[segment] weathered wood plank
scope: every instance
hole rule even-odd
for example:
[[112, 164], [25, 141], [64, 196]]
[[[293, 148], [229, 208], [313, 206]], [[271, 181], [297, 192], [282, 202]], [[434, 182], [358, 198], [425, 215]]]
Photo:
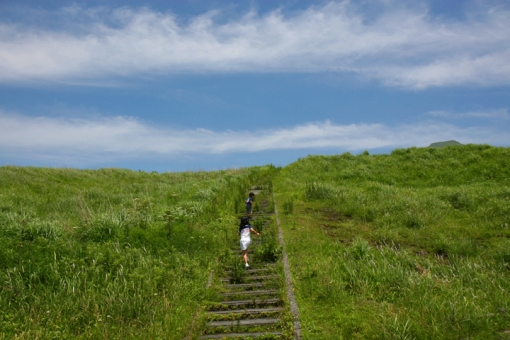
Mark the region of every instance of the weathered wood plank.
[[263, 313], [267, 313], [282, 312], [284, 308], [280, 307], [270, 307], [268, 308], [262, 308], [240, 309], [235, 310], [219, 311], [208, 311], [205, 313], [210, 314], [218, 315], [233, 314], [245, 314], [250, 315]]
[[[269, 280], [273, 280], [279, 277], [276, 275], [262, 275], [260, 276], [246, 276], [242, 278], [245, 281], [252, 281]], [[223, 282], [231, 282], [229, 281], [233, 278], [228, 277], [220, 279]]]
[[282, 302], [282, 300], [277, 298], [272, 298], [268, 299], [257, 299], [241, 300], [237, 300], [225, 301], [220, 303], [221, 305], [232, 306], [254, 305], [273, 305], [278, 304]]
[[213, 321], [208, 324], [209, 327], [226, 327], [247, 326], [252, 326], [269, 325], [274, 324], [280, 322], [280, 318], [257, 318], [255, 319], [250, 319], [219, 321]]
[[233, 291], [221, 293], [221, 295], [226, 297], [230, 296], [245, 295], [272, 295], [276, 294], [280, 291], [275, 289], [271, 289], [269, 290], [260, 290], [240, 291]]
[[241, 289], [254, 288], [265, 287], [266, 285], [266, 283], [242, 283], [240, 284], [226, 284], [223, 286], [227, 289]]
[[283, 334], [280, 332], [255, 332], [253, 333], [248, 332], [244, 333], [225, 333], [215, 334], [205, 335], [198, 338], [201, 339], [212, 339], [233, 338], [241, 338], [254, 337], [258, 337], [269, 334], [277, 336], [281, 336]]

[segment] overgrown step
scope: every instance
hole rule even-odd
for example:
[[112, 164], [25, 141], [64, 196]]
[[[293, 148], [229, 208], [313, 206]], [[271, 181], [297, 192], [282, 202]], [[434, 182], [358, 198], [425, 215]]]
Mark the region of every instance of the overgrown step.
[[220, 294], [232, 292], [238, 293], [239, 292], [247, 292], [261, 290], [259, 291], [270, 290], [277, 290], [280, 286], [279, 282], [275, 281], [256, 281], [254, 282], [239, 283], [225, 284], [224, 286], [225, 290]]
[[248, 326], [254, 326], [267, 325], [274, 324], [280, 322], [280, 318], [259, 318], [255, 319], [249, 319], [221, 321], [214, 321], [210, 322], [208, 326], [211, 327], [225, 327]]
[[[276, 279], [279, 277], [276, 275], [264, 275], [262, 276], [245, 276], [241, 278], [244, 281], [253, 281], [272, 280]], [[229, 282], [235, 278], [228, 277], [220, 279], [223, 282]]]
[[269, 290], [258, 290], [238, 291], [231, 291], [219, 294], [226, 297], [231, 296], [252, 295], [274, 295], [279, 293], [279, 290], [273, 289]]
[[224, 301], [219, 303], [220, 306], [229, 307], [236, 307], [255, 306], [276, 305], [280, 305], [282, 302], [282, 300], [278, 298], [271, 298], [267, 299], [254, 299], [236, 300]]
[[[245, 275], [251, 275], [255, 273], [269, 272], [273, 271], [274, 273], [274, 268], [269, 267], [269, 269], [266, 265], [266, 267], [258, 268], [251, 268], [247, 269], [244, 271]], [[230, 270], [225, 272], [227, 273], [225, 274], [232, 274], [232, 271]]]
[[207, 314], [210, 315], [223, 315], [238, 314], [251, 315], [258, 314], [271, 313], [275, 313], [282, 312], [284, 308], [280, 307], [270, 307], [268, 308], [262, 308], [240, 309], [233, 310], [219, 311], [208, 311]]
[[253, 212], [252, 215], [255, 216], [266, 216], [274, 214], [273, 212]]
[[253, 337], [251, 338], [260, 337], [265, 335], [269, 335], [280, 336], [283, 334], [280, 332], [275, 331], [271, 331], [269, 332], [256, 332], [252, 333], [248, 332], [242, 333], [224, 333], [205, 335], [198, 338], [201, 339], [214, 339], [233, 338], [246, 338]]
[[[235, 253], [242, 254], [242, 250], [238, 247], [236, 248], [232, 248], [231, 250]], [[254, 250], [252, 248], [248, 248], [248, 254], [253, 254]]]
[[230, 290], [237, 289], [243, 289], [247, 290], [251, 289], [264, 287], [267, 286], [267, 283], [240, 283], [236, 284], [225, 284], [224, 286], [225, 288]]
[[[272, 338], [285, 338], [281, 331], [282, 327], [281, 316], [285, 312], [284, 301], [280, 298], [282, 281], [276, 263], [257, 263], [256, 255], [250, 255], [250, 259], [254, 256], [255, 263], [250, 262], [250, 268], [241, 268], [235, 266], [236, 270], [229, 270], [225, 272], [226, 277], [219, 278], [223, 285], [224, 292], [218, 294], [227, 301], [211, 303], [206, 313], [206, 317], [209, 321], [200, 339], [249, 338], [268, 336]], [[262, 210], [254, 213], [253, 221], [258, 219], [260, 227], [271, 227], [270, 219], [259, 220], [269, 213], [262, 211], [268, 204], [263, 201], [260, 205]], [[255, 238], [252, 243], [249, 250], [249, 254], [253, 254], [262, 243], [262, 238]], [[242, 262], [241, 256], [242, 252], [237, 245], [231, 244], [231, 250], [234, 255], [239, 256], [240, 266]]]

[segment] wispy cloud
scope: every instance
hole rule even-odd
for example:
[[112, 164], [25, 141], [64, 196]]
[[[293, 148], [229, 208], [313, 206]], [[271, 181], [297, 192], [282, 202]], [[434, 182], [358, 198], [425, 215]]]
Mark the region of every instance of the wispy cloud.
[[429, 122], [412, 125], [389, 126], [382, 124], [363, 124], [337, 125], [329, 121], [308, 123], [296, 126], [269, 130], [249, 131], [215, 131], [203, 129], [184, 130], [168, 129], [151, 126], [132, 118], [123, 117], [103, 118], [94, 120], [72, 119], [38, 118], [1, 113], [0, 118], [0, 154], [14, 154], [25, 155], [35, 158], [65, 158], [71, 156], [89, 164], [107, 156], [110, 160], [142, 157], [157, 158], [163, 156], [177, 159], [183, 155], [253, 153], [274, 150], [324, 149], [333, 148], [339, 151], [357, 151], [366, 149], [389, 148], [415, 146], [427, 146], [432, 142], [455, 139], [463, 143], [486, 143], [498, 145], [510, 145], [510, 138], [507, 131], [490, 130], [477, 127], [461, 128], [451, 124]]
[[495, 110], [472, 111], [464, 113], [459, 113], [448, 111], [438, 110], [440, 111], [433, 111], [429, 112], [429, 116], [452, 119], [469, 119], [474, 118], [488, 120], [510, 120], [510, 115], [507, 109], [497, 109]]
[[414, 8], [391, 5], [374, 19], [369, 20], [349, 1], [318, 6], [288, 16], [277, 10], [263, 15], [254, 12], [226, 21], [215, 20], [216, 12], [205, 13], [185, 23], [173, 14], [156, 12], [146, 8], [140, 9], [121, 8], [117, 10], [68, 8], [54, 14], [53, 20], [61, 22], [61, 31], [22, 23], [0, 23], [0, 82], [51, 81], [101, 83], [111, 81], [111, 77], [181, 73], [221, 72], [350, 72], [377, 79], [388, 85], [418, 89], [427, 87], [471, 84], [486, 85], [510, 84], [510, 11], [503, 9], [486, 9], [463, 21], [453, 21], [432, 17], [423, 6]]

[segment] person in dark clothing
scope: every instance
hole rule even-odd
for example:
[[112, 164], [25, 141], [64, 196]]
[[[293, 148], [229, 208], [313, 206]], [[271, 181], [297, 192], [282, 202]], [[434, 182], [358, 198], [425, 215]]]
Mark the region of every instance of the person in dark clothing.
[[251, 218], [252, 214], [255, 194], [252, 192], [250, 192], [249, 195], [249, 197], [245, 200], [246, 214], [250, 216]]

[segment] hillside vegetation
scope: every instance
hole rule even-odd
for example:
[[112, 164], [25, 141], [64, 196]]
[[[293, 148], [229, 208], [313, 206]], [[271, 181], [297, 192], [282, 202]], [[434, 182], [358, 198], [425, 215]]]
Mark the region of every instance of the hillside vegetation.
[[420, 148], [398, 149], [387, 155], [370, 155], [366, 152], [356, 157], [348, 153], [336, 156], [310, 156], [285, 167], [274, 180], [279, 210], [285, 213], [282, 222], [293, 272], [305, 339], [463, 339], [491, 339], [509, 337], [510, 330], [510, 149], [480, 145], [468, 145], [442, 148]]
[[156, 174], [114, 169], [88, 170], [0, 167], [0, 315], [0, 339], [23, 338], [38, 339], [163, 338], [180, 339], [194, 330], [189, 329], [198, 307], [206, 296], [206, 285], [210, 269], [215, 268], [224, 249], [226, 229], [236, 229], [236, 213], [241, 207], [247, 188], [272, 171], [272, 167], [255, 167], [247, 169], [210, 172]]
[[[267, 184], [278, 205], [301, 318], [303, 339], [503, 339], [510, 334], [510, 149], [478, 145], [398, 149], [389, 155], [345, 154], [334, 156], [309, 156], [281, 169], [269, 166], [212, 172], [148, 173], [116, 169], [84, 170], [0, 166], [0, 339], [93, 339], [104, 338], [127, 339], [178, 339], [199, 334], [204, 321], [199, 306], [215, 301], [218, 282], [206, 290], [210, 270], [223, 272], [226, 264], [233, 268], [240, 267], [241, 258], [230, 254], [230, 246], [236, 242], [237, 216], [242, 210], [247, 189], [256, 184]], [[278, 261], [279, 249], [275, 242], [276, 230], [266, 229], [261, 247], [253, 256]]]

